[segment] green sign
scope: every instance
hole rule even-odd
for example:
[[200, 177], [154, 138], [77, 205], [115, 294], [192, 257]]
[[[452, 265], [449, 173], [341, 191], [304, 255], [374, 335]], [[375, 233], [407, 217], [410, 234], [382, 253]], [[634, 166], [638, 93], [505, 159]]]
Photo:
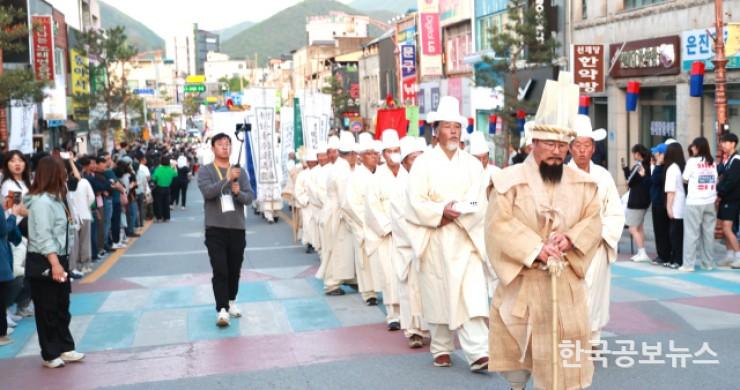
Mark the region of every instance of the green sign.
[[204, 84], [187, 84], [185, 85], [184, 86], [184, 91], [185, 93], [196, 92], [196, 93], [205, 92], [206, 88]]

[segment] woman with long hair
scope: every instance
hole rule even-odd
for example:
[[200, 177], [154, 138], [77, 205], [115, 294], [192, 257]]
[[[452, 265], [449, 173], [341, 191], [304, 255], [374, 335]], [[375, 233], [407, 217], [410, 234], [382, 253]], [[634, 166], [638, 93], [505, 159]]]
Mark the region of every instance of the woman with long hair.
[[658, 256], [651, 262], [655, 265], [662, 265], [670, 260], [671, 256], [671, 249], [669, 231], [670, 221], [666, 209], [665, 179], [666, 167], [664, 164], [664, 158], [667, 148], [666, 144], [662, 143], [651, 149], [655, 159], [655, 164], [652, 170], [651, 179], [651, 204], [653, 228], [655, 239], [656, 250]]
[[[698, 253], [700, 266], [709, 269], [714, 269], [714, 231], [716, 220], [715, 202], [717, 197], [716, 185], [718, 176], [716, 165], [711, 153], [708, 141], [703, 137], [698, 137], [691, 143], [696, 153], [686, 163], [683, 173], [683, 180], [688, 183], [684, 221], [684, 242], [683, 251], [685, 262], [679, 270], [685, 272], [694, 272], [696, 260]], [[697, 243], [701, 243], [700, 247]]]
[[[21, 241], [10, 246], [13, 257], [13, 271], [15, 278], [8, 290], [8, 305], [16, 303], [16, 313], [7, 313], [8, 323], [12, 325], [23, 317], [28, 317], [32, 315], [30, 286], [24, 278], [24, 274], [27, 246], [27, 239], [22, 237]], [[2, 181], [0, 187], [0, 192], [3, 200], [14, 199], [21, 199], [26, 195], [31, 184], [31, 164], [23, 153], [17, 150], [13, 150], [6, 153], [2, 168]], [[22, 234], [27, 237], [28, 228], [27, 220], [21, 215], [16, 215], [16, 222]], [[6, 208], [5, 217], [9, 216], [10, 209]]]
[[685, 192], [682, 174], [686, 164], [684, 157], [683, 150], [680, 144], [676, 142], [667, 146], [664, 162], [666, 169], [665, 181], [666, 203], [666, 209], [670, 221], [669, 232], [671, 243], [671, 258], [664, 266], [676, 269], [682, 265], [683, 261], [683, 242], [684, 228], [683, 223], [685, 203]]
[[627, 209], [625, 213], [625, 222], [634, 241], [638, 250], [631, 260], [637, 262], [645, 262], [650, 261], [645, 249], [644, 236], [644, 229], [643, 225], [645, 216], [650, 205], [650, 186], [651, 182], [650, 169], [651, 153], [644, 145], [636, 144], [631, 149], [635, 163], [631, 168], [627, 167], [623, 162], [623, 168], [629, 189]]
[[[75, 362], [84, 359], [84, 354], [75, 351], [75, 344], [69, 328], [71, 317], [69, 309], [71, 286], [69, 276], [69, 261], [68, 254], [74, 243], [72, 216], [66, 203], [67, 187], [67, 175], [63, 160], [48, 155], [39, 161], [34, 179], [25, 202], [29, 211], [29, 238], [26, 276], [29, 280], [35, 309], [35, 318], [38, 337], [45, 368], [55, 368], [63, 366], [68, 362]], [[39, 268], [46, 270], [37, 274], [31, 270], [31, 261]]]

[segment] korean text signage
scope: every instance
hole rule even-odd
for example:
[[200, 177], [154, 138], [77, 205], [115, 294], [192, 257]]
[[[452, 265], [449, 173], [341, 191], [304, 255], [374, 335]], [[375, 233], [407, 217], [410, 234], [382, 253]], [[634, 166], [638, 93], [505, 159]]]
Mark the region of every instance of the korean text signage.
[[420, 60], [420, 76], [442, 76], [442, 48], [439, 13], [439, 0], [418, 0], [420, 33], [421, 35], [421, 50], [419, 50]]
[[52, 30], [52, 16], [32, 16], [33, 32], [33, 53], [35, 74], [37, 80], [54, 81], [54, 50], [53, 48], [54, 42]]
[[72, 49], [70, 52], [71, 87], [73, 100], [72, 101], [72, 106], [75, 118], [79, 120], [88, 120], [89, 111], [86, 106], [82, 103], [80, 98], [90, 93], [89, 63], [88, 58], [76, 49]]
[[400, 49], [401, 59], [402, 77], [405, 78], [410, 77], [415, 75], [416, 71], [416, 47], [413, 45], [401, 45]]
[[536, 12], [536, 19], [537, 23], [536, 28], [536, 39], [540, 44], [544, 44], [546, 37], [546, 27], [547, 22], [546, 13], [546, 7], [545, 0], [534, 0], [532, 4]]
[[614, 65], [610, 74], [613, 77], [618, 78], [640, 76], [674, 75], [680, 73], [680, 36], [669, 36], [658, 38], [628, 42], [624, 44], [620, 43], [610, 45], [610, 60]]
[[581, 93], [585, 94], [598, 93], [604, 92], [605, 79], [604, 62], [604, 49], [603, 45], [573, 45], [571, 50], [571, 61], [574, 71], [574, 82], [579, 85]]
[[[716, 34], [715, 28], [699, 29], [686, 31], [682, 33], [681, 40], [681, 69], [686, 72], [690, 71], [693, 62], [698, 61], [704, 62], [706, 70], [713, 70], [715, 65], [711, 62], [715, 55], [712, 39]], [[730, 23], [724, 30], [724, 38], [726, 46], [725, 54], [728, 60], [726, 67], [729, 69], [735, 69], [740, 68], [740, 52], [736, 52], [730, 43], [734, 40], [740, 40], [740, 24], [734, 24]], [[709, 34], [713, 34], [711, 38]]]

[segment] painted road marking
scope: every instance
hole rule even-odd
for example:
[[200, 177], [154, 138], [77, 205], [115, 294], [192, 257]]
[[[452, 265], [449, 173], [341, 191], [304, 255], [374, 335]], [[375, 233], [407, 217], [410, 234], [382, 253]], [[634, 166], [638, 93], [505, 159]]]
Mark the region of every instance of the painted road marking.
[[[89, 284], [95, 282], [108, 272], [118, 261], [121, 257], [140, 237], [136, 237], [129, 240], [127, 247], [122, 250], [118, 250], [110, 255], [100, 266], [91, 273], [81, 280], [80, 284]], [[148, 220], [145, 224], [139, 234], [143, 236], [152, 224], [152, 220]]]
[[[169, 256], [191, 255], [200, 254], [207, 254], [207, 250], [194, 250], [192, 251], [183, 251], [161, 252], [152, 252], [146, 253], [128, 254], [124, 256], [127, 258], [137, 258], [148, 257]], [[272, 251], [277, 250], [286, 250], [291, 249], [302, 248], [302, 245], [287, 245], [283, 246], [275, 246], [253, 247], [247, 247], [244, 252]]]

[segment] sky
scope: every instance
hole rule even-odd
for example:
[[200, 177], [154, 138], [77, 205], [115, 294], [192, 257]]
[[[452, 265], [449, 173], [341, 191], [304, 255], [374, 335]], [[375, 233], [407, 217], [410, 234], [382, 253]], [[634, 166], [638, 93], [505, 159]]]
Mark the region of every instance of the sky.
[[[254, 22], [258, 22], [265, 19], [282, 10], [298, 3], [301, 0], [104, 0], [109, 4], [141, 22], [165, 39], [191, 28], [193, 22], [197, 22], [200, 28], [206, 30], [219, 30], [247, 20]], [[351, 0], [338, 0], [346, 4]]]

